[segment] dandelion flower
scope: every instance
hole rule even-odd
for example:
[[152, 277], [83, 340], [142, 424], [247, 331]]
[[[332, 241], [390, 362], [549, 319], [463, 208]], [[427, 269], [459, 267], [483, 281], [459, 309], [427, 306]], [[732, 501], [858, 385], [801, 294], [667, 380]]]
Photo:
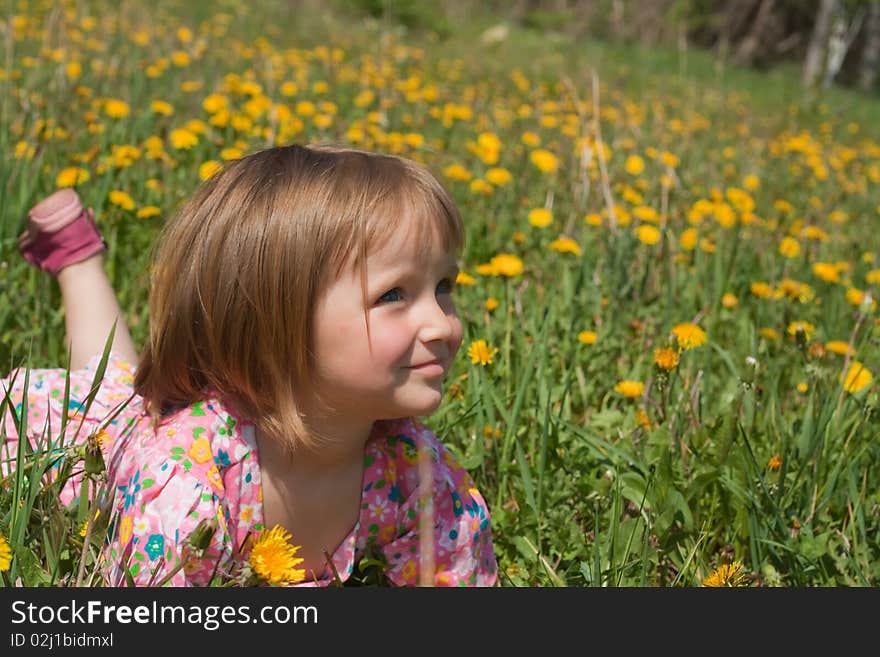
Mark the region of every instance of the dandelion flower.
[[491, 312], [498, 308], [500, 304], [498, 300], [493, 297], [489, 297], [485, 302], [485, 309], [489, 312]]
[[149, 205], [151, 206], [145, 206], [139, 209], [136, 214], [137, 217], [143, 219], [147, 219], [154, 216], [158, 216], [161, 212], [160, 207]]
[[498, 348], [494, 348], [484, 339], [472, 341], [468, 349], [468, 355], [471, 359], [472, 363], [484, 366], [493, 362], [493, 356], [499, 352]]
[[443, 175], [452, 180], [463, 182], [467, 182], [471, 180], [472, 176], [471, 172], [469, 171], [463, 166], [459, 164], [453, 164], [443, 168]]
[[661, 239], [662, 234], [656, 227], [649, 225], [643, 225], [645, 224], [639, 226], [635, 231], [635, 235], [640, 242], [646, 245], [656, 245]]
[[10, 568], [12, 557], [11, 548], [2, 533], [0, 533], [0, 572], [8, 571]]
[[742, 570], [742, 565], [738, 560], [730, 564], [722, 564], [702, 581], [705, 587], [738, 587], [747, 586], [746, 575]]
[[550, 249], [560, 253], [571, 253], [577, 256], [581, 255], [582, 251], [579, 245], [574, 240], [564, 237], [562, 237], [550, 243], [549, 247]]
[[582, 343], [588, 345], [593, 345], [597, 340], [597, 333], [593, 331], [586, 330], [578, 333], [578, 340]]
[[541, 228], [548, 226], [553, 220], [552, 212], [545, 208], [533, 208], [528, 215], [528, 220], [531, 225]]
[[135, 203], [131, 196], [125, 192], [120, 190], [114, 190], [109, 193], [109, 199], [112, 204], [129, 211], [135, 209]]
[[507, 277], [512, 277], [523, 273], [523, 264], [521, 259], [514, 255], [510, 254], [499, 254], [491, 259], [489, 268], [492, 275], [499, 275]]
[[290, 543], [291, 535], [282, 527], [276, 525], [270, 530], [261, 534], [253, 546], [248, 560], [255, 574], [265, 581], [272, 585], [285, 585], [302, 581], [306, 575], [304, 570], [294, 568], [304, 560], [294, 556], [301, 546], [295, 546]]
[[840, 355], [853, 355], [853, 351], [847, 342], [836, 340], [826, 342], [825, 348], [833, 353]]
[[794, 258], [798, 256], [800, 252], [800, 245], [798, 241], [790, 237], [784, 237], [780, 243], [779, 248], [779, 253], [787, 258]]
[[614, 391], [626, 398], [633, 399], [641, 396], [644, 391], [644, 383], [638, 381], [628, 380], [620, 380], [615, 386]]
[[210, 178], [222, 169], [221, 163], [216, 160], [208, 160], [199, 166], [199, 176], [202, 181], [204, 181]]
[[545, 173], [553, 173], [559, 168], [559, 159], [552, 153], [545, 149], [536, 149], [530, 153], [530, 161], [541, 171]]
[[772, 287], [768, 284], [764, 282], [754, 282], [750, 284], [750, 291], [753, 296], [764, 299], [769, 299], [774, 295]]
[[173, 107], [171, 104], [165, 101], [157, 99], [151, 100], [151, 109], [154, 113], [159, 114], [166, 116], [170, 116], [174, 113]]
[[684, 230], [680, 237], [680, 244], [682, 249], [686, 251], [691, 251], [695, 249], [698, 241], [698, 234], [697, 230], [693, 228]]
[[731, 309], [735, 308], [738, 304], [738, 298], [734, 294], [730, 293], [725, 293], [722, 297], [721, 302], [723, 307], [727, 309]]
[[675, 337], [679, 346], [683, 350], [687, 350], [702, 346], [707, 342], [707, 335], [700, 327], [692, 323], [680, 323], [672, 328], [671, 332]]
[[108, 117], [116, 119], [127, 117], [130, 113], [130, 106], [124, 101], [117, 99], [107, 99], [104, 105], [104, 110]]
[[506, 169], [498, 167], [493, 167], [486, 171], [485, 178], [494, 185], [501, 186], [508, 184], [512, 181], [512, 174]]
[[796, 336], [800, 333], [802, 333], [806, 341], [810, 340], [815, 332], [815, 326], [809, 322], [803, 321], [791, 321], [787, 328], [787, 333], [792, 336]]
[[679, 352], [671, 348], [666, 347], [655, 349], [654, 354], [654, 362], [659, 368], [668, 372], [674, 369], [679, 364]]
[[629, 155], [625, 163], [625, 169], [628, 174], [636, 176], [642, 173], [644, 169], [644, 161], [639, 155]]
[[860, 361], [854, 360], [850, 364], [849, 368], [846, 373], [841, 375], [841, 382], [845, 390], [850, 393], [854, 394], [859, 392], [869, 385], [873, 380], [873, 375]]
[[198, 143], [198, 136], [189, 129], [181, 128], [179, 129], [172, 130], [169, 137], [172, 145], [175, 149], [184, 150], [191, 148]]
[[88, 171], [79, 167], [69, 167], [62, 170], [58, 175], [56, 179], [56, 185], [59, 187], [71, 187], [88, 181], [90, 176]]
[[774, 454], [769, 460], [767, 464], [767, 468], [774, 471], [778, 470], [782, 464], [782, 459], [778, 454]]

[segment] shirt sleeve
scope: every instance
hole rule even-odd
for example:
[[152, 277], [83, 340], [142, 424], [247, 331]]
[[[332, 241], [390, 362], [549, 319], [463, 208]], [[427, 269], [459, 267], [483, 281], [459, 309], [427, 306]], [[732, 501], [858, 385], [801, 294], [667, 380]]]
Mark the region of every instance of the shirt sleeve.
[[[223, 483], [205, 438], [193, 441], [178, 439], [178, 429], [172, 426], [163, 433], [150, 435], [147, 431], [126, 453], [113, 479], [117, 485], [115, 507], [117, 511], [104, 553], [107, 578], [111, 586], [207, 586], [215, 574], [222, 574], [229, 563], [231, 548], [223, 502]], [[190, 545], [189, 538], [202, 522], [215, 522], [216, 528], [207, 546], [199, 552]]]
[[[431, 469], [430, 496], [425, 495], [423, 501], [418, 482], [418, 462], [417, 449], [402, 457], [404, 462], [399, 474], [410, 482], [405, 486], [410, 492], [399, 508], [397, 520], [399, 529], [397, 538], [381, 547], [389, 567], [385, 573], [393, 585], [414, 586], [422, 581], [420, 570], [428, 569], [427, 581], [433, 586], [494, 586], [497, 582], [497, 566], [492, 540], [489, 513], [485, 501], [469, 475], [429, 429], [423, 429], [417, 434], [416, 441], [431, 457]], [[429, 536], [422, 537], [422, 525], [426, 525]]]

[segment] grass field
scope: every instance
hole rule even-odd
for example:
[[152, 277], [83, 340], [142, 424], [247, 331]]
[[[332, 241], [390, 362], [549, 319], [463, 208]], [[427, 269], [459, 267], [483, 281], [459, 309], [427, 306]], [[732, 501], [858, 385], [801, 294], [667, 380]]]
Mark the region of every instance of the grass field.
[[[0, 61], [0, 375], [16, 366], [61, 367], [66, 361], [60, 299], [55, 282], [25, 264], [14, 247], [28, 207], [59, 186], [75, 185], [110, 243], [107, 266], [138, 345], [146, 339], [147, 262], [161, 223], [220, 162], [273, 144], [330, 140], [403, 155], [425, 163], [443, 179], [460, 205], [468, 231], [456, 295], [465, 330], [464, 346], [448, 378], [447, 399], [426, 422], [458, 455], [489, 502], [502, 584], [514, 586], [870, 586], [880, 579], [880, 418], [877, 411], [879, 246], [874, 230], [880, 216], [880, 106], [875, 98], [838, 90], [804, 92], [793, 69], [763, 74], [731, 69], [705, 54], [575, 42], [563, 36], [514, 29], [502, 42], [480, 41], [492, 17], [476, 19], [444, 40], [387, 23], [276, 8], [255, 9], [243, 2], [18, 3], [0, 25], [4, 56]], [[86, 550], [79, 534], [87, 509], [51, 509], [34, 476], [9, 479], [0, 491], [0, 531], [12, 548], [3, 583], [71, 585], [83, 556], [91, 568], [101, 537], [96, 529]]]

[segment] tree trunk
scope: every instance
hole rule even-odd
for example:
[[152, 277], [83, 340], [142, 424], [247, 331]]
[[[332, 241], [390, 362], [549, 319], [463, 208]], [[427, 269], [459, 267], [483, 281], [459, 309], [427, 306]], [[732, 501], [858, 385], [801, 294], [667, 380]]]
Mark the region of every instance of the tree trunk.
[[802, 82], [803, 86], [808, 87], [814, 86], [822, 72], [826, 48], [828, 41], [832, 17], [838, 5], [838, 0], [820, 0], [813, 31], [809, 44], [803, 71]]
[[735, 54], [734, 59], [738, 64], [747, 65], [752, 65], [755, 60], [759, 46], [761, 46], [763, 40], [762, 35], [765, 29], [766, 22], [770, 19], [775, 6], [775, 0], [762, 0], [756, 16], [751, 25], [748, 34], [740, 43]]
[[880, 62], [880, 3], [872, 2], [869, 7], [868, 17], [865, 27], [865, 38], [860, 65], [859, 86], [862, 90], [869, 91], [874, 87], [878, 73], [878, 62]]
[[823, 88], [829, 88], [841, 67], [852, 42], [859, 31], [864, 18], [863, 8], [859, 7], [848, 25], [846, 14], [840, 14], [835, 18], [828, 44], [828, 54], [823, 82]]

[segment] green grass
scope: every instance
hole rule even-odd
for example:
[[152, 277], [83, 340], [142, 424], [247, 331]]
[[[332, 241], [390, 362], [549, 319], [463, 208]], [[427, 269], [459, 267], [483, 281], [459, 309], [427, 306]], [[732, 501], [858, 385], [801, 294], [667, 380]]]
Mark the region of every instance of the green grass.
[[[695, 586], [722, 562], [741, 561], [753, 585], [812, 586], [875, 586], [880, 575], [877, 384], [845, 393], [839, 379], [846, 359], [823, 347], [831, 340], [852, 342], [857, 359], [878, 373], [877, 314], [846, 299], [850, 287], [878, 296], [876, 238], [880, 153], [877, 99], [850, 91], [804, 92], [792, 67], [761, 74], [718, 64], [710, 54], [574, 41], [563, 36], [516, 29], [504, 43], [483, 47], [478, 38], [489, 17], [456, 27], [446, 40], [395, 26], [270, 7], [259, 13], [241, 3], [126, 3], [131, 30], [160, 27], [141, 47], [107, 25], [93, 31], [95, 43], [76, 45], [58, 13], [29, 15], [37, 31], [5, 44], [0, 146], [6, 153], [33, 146], [33, 158], [5, 157], [0, 168], [0, 337], [0, 369], [62, 367], [66, 360], [60, 299], [55, 283], [20, 260], [14, 245], [28, 207], [55, 188], [56, 174], [97, 145], [81, 192], [110, 243], [107, 266], [138, 344], [145, 341], [148, 255], [161, 222], [198, 184], [198, 166], [241, 140], [245, 153], [273, 143], [265, 134], [210, 124], [201, 103], [231, 73], [252, 76], [275, 103], [332, 101], [337, 108], [330, 127], [319, 129], [308, 115], [287, 140], [352, 140], [352, 126], [365, 126], [357, 145], [417, 158], [439, 173], [456, 162], [481, 179], [492, 165], [508, 169], [514, 181], [485, 195], [454, 179], [445, 179], [464, 215], [469, 236], [460, 263], [476, 284], [460, 286], [457, 299], [466, 334], [442, 408], [425, 422], [458, 454], [490, 505], [502, 584], [517, 586]], [[101, 532], [91, 534], [91, 553], [77, 534], [89, 510], [52, 507], [54, 489], [22, 475], [22, 461], [0, 496], [0, 528], [16, 555], [3, 581], [71, 585], [83, 567], [90, 573]], [[208, 36], [204, 55], [151, 79], [144, 67], [192, 45], [176, 42], [175, 29], [186, 24], [194, 31], [222, 10], [233, 16], [225, 36]], [[653, 364], [653, 349], [668, 344], [671, 327], [692, 320], [707, 332], [708, 344], [681, 353], [678, 367], [666, 375]], [[757, 220], [735, 207], [733, 226], [712, 213], [697, 219], [691, 212], [698, 199], [722, 199], [752, 173], [760, 185], [749, 193]], [[158, 135], [176, 167], [142, 155], [129, 167], [98, 166], [114, 144], [141, 145]], [[593, 107], [601, 108], [601, 136], [608, 149], [607, 190], [632, 221], [613, 230], [596, 148], [582, 169], [583, 145], [596, 146]], [[659, 243], [649, 247], [632, 234], [640, 205], [665, 216]], [[533, 132], [561, 161], [556, 174], [543, 173], [530, 163], [524, 132]], [[168, 134], [192, 119], [202, 119], [208, 129], [191, 150], [174, 150]], [[503, 252], [522, 258], [524, 272], [512, 277], [481, 275], [476, 269]], [[145, 220], [108, 202], [114, 188], [161, 209], [161, 216]], [[502, 148], [494, 165], [469, 148], [484, 131], [497, 134]], [[466, 355], [468, 344], [481, 338], [499, 350], [490, 365], [474, 364]], [[129, 118], [110, 120], [95, 98], [123, 98], [131, 107]], [[839, 283], [822, 281], [811, 269], [816, 262], [842, 263]], [[553, 224], [542, 229], [528, 224], [528, 210], [552, 204]], [[613, 390], [623, 378], [645, 383], [643, 396], [628, 400]], [[60, 64], [40, 50], [45, 26], [53, 27], [46, 45], [68, 44]], [[582, 253], [559, 253], [549, 247], [561, 235], [576, 241]], [[811, 322], [816, 332], [803, 341], [787, 331], [793, 321]], [[63, 72], [64, 62], [79, 58], [83, 77], [72, 83]], [[154, 98], [171, 102], [176, 112], [167, 118], [148, 109]], [[778, 252], [783, 237], [797, 238], [801, 251], [792, 258]], [[633, 176], [624, 166], [631, 153], [644, 158], [645, 172]], [[811, 288], [800, 300], [786, 293], [785, 278]], [[364, 86], [375, 90], [374, 104], [362, 108], [354, 101]], [[759, 281], [782, 293], [765, 300], [750, 292]], [[682, 238], [690, 227], [699, 231], [696, 249], [684, 249]], [[454, 104], [470, 110], [470, 118], [442, 119]], [[67, 131], [57, 136], [38, 131], [46, 120]], [[96, 1], [94, 16], [117, 17], [119, 13]], [[46, 456], [21, 454], [41, 473]], [[297, 80], [297, 95], [282, 95], [284, 80]], [[233, 108], [243, 111], [247, 97], [228, 93]], [[323, 47], [344, 52], [341, 63], [325, 58]], [[181, 91], [184, 80], [203, 80], [199, 90]], [[420, 147], [401, 140], [409, 132], [424, 138]], [[679, 158], [671, 169], [659, 159], [664, 151]], [[586, 330], [597, 332], [595, 345], [577, 339]], [[823, 231], [825, 240], [806, 236], [807, 225]], [[732, 308], [721, 303], [725, 292], [738, 297]], [[386, 62], [388, 71], [373, 72], [370, 62]], [[381, 121], [371, 122], [367, 112], [382, 109]], [[601, 227], [584, 221], [590, 214], [602, 217]], [[599, 97], [593, 97], [593, 70], [599, 80]], [[21, 511], [11, 502], [25, 494]]]

